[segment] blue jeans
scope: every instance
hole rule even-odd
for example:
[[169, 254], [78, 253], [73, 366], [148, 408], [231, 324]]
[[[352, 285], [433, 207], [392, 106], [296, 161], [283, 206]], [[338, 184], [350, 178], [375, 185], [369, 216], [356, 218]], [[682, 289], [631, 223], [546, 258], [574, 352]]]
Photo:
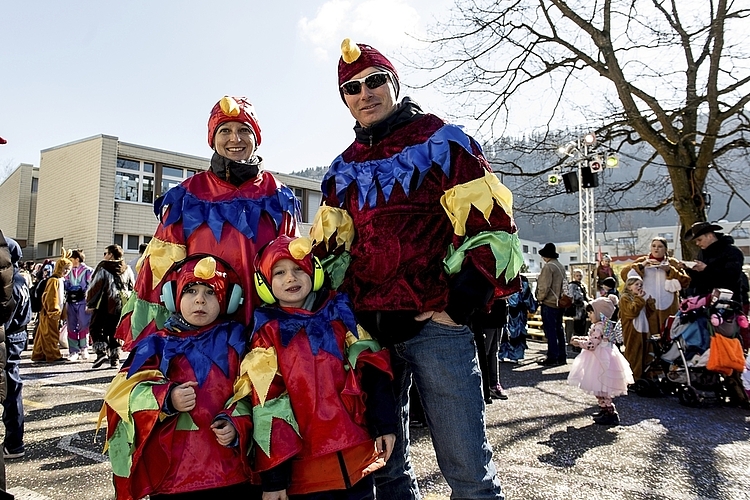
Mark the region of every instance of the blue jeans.
[[21, 355], [26, 346], [28, 337], [26, 329], [6, 336], [7, 360], [6, 366], [7, 390], [7, 395], [2, 404], [4, 409], [2, 417], [5, 428], [4, 446], [11, 452], [24, 450], [23, 436], [24, 432], [24, 414], [22, 398], [22, 390], [23, 384], [20, 374]]
[[492, 457], [492, 451], [486, 436], [482, 379], [477, 359], [473, 332], [466, 326], [446, 326], [430, 321], [425, 325], [417, 336], [390, 349], [394, 374], [394, 390], [401, 424], [393, 453], [385, 467], [374, 473], [378, 498], [404, 500], [420, 498], [416, 477], [410, 461], [409, 438], [409, 391], [412, 381], [416, 384], [423, 403], [427, 422], [440, 469], [452, 490], [451, 499], [504, 499]]
[[548, 346], [547, 355], [547, 359], [558, 360], [565, 360], [567, 356], [566, 339], [563, 326], [563, 317], [564, 309], [551, 307], [543, 304], [541, 308], [542, 324], [544, 333], [546, 337]]

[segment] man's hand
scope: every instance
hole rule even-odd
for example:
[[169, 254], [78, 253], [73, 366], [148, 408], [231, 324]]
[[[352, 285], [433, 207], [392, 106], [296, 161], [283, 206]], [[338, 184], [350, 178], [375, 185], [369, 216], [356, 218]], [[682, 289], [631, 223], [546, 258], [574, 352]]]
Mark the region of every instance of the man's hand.
[[231, 422], [224, 419], [220, 419], [211, 424], [210, 428], [216, 436], [218, 443], [226, 447], [230, 445], [235, 441], [237, 434], [236, 430]]
[[437, 323], [449, 326], [460, 326], [452, 320], [446, 312], [442, 311], [438, 312], [434, 311], [428, 311], [419, 314], [415, 317], [415, 321], [425, 321], [430, 319]]
[[278, 490], [280, 491], [268, 492], [263, 492], [262, 496], [262, 500], [289, 500], [285, 490]]
[[177, 386], [171, 391], [171, 402], [174, 409], [181, 412], [188, 412], [195, 408], [196, 404], [196, 396], [194, 387], [198, 385], [196, 381], [190, 381]]
[[705, 263], [701, 261], [695, 261], [695, 265], [693, 266], [692, 270], [700, 272], [705, 270], [706, 268], [707, 267]]
[[395, 434], [386, 434], [388, 435], [378, 436], [375, 440], [376, 451], [378, 452], [379, 456], [378, 458], [382, 458], [384, 462], [387, 462], [392, 453], [395, 445], [395, 440], [396, 438]]

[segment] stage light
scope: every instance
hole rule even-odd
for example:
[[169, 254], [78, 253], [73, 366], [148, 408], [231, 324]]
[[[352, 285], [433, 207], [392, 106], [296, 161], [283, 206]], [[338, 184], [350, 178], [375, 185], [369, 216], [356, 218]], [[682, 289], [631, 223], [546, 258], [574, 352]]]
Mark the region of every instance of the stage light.
[[617, 154], [615, 153], [610, 153], [607, 155], [606, 162], [606, 167], [609, 168], [618, 168], [619, 166], [619, 158]]

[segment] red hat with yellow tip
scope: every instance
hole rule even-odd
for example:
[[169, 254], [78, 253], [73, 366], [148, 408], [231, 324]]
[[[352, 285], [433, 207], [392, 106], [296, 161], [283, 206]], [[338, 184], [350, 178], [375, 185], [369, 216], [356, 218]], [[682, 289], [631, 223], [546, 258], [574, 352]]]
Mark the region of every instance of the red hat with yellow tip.
[[253, 105], [244, 97], [236, 97], [224, 96], [213, 108], [210, 115], [208, 123], [208, 144], [213, 150], [216, 131], [221, 124], [234, 121], [246, 124], [251, 127], [256, 139], [256, 146], [261, 145], [261, 131], [257, 117], [255, 113]]

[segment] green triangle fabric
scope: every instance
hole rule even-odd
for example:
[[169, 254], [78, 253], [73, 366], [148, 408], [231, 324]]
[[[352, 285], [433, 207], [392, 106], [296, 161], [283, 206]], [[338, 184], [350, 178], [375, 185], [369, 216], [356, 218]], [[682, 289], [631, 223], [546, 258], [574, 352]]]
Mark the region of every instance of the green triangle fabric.
[[523, 255], [517, 233], [512, 234], [501, 231], [489, 231], [480, 233], [466, 239], [458, 249], [454, 249], [453, 245], [449, 245], [447, 256], [444, 260], [444, 265], [447, 273], [451, 275], [460, 271], [467, 251], [483, 245], [489, 245], [496, 261], [496, 271], [495, 276], [499, 277], [504, 271], [507, 282], [514, 279], [518, 274], [523, 264]]
[[129, 477], [132, 464], [132, 455], [134, 451], [134, 439], [135, 429], [131, 419], [130, 423], [120, 420], [108, 442], [109, 446], [107, 451], [110, 460], [113, 473], [120, 477]]
[[253, 435], [254, 439], [263, 452], [270, 457], [270, 446], [272, 422], [273, 418], [278, 418], [283, 420], [293, 427], [299, 436], [299, 428], [293, 413], [288, 393], [285, 393], [279, 397], [266, 401], [264, 406], [257, 405], [253, 409]]

